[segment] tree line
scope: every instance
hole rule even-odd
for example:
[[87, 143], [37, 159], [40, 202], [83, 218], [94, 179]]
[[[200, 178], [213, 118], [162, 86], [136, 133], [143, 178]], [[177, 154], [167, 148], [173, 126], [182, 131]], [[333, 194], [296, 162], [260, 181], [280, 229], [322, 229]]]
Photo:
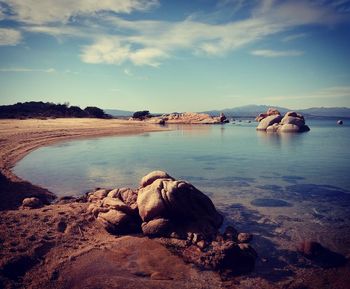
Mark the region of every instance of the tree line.
[[59, 104], [48, 102], [36, 102], [32, 101], [30, 102], [18, 103], [11, 105], [4, 105], [0, 106], [0, 118], [4, 119], [5, 118], [57, 118], [67, 118], [71, 117], [78, 118], [111, 118], [111, 116], [107, 114], [101, 109], [97, 107], [89, 106], [83, 109], [78, 106], [70, 106], [69, 103]]

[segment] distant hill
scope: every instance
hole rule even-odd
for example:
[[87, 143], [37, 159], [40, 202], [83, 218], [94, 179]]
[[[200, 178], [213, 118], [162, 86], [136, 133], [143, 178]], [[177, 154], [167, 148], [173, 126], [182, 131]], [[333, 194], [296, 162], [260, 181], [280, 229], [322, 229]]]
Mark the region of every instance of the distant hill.
[[77, 106], [70, 106], [67, 104], [58, 104], [47, 102], [30, 102], [20, 103], [20, 102], [13, 105], [4, 105], [0, 106], [0, 119], [11, 118], [45, 118], [49, 117], [62, 118], [72, 117], [83, 118], [108, 118], [112, 117], [107, 114], [101, 109], [97, 107], [86, 107], [84, 110]]
[[134, 112], [130, 111], [119, 110], [115, 109], [105, 109], [104, 111], [108, 114], [115, 117], [130, 117], [132, 116]]
[[321, 107], [313, 107], [315, 108], [310, 108], [302, 110], [299, 110], [303, 113], [307, 115], [317, 116], [326, 117], [345, 117], [350, 118], [350, 108], [344, 107], [333, 107], [329, 108]]
[[266, 112], [268, 108], [273, 107], [279, 110], [282, 114], [290, 110], [288, 108], [271, 106], [265, 105], [245, 105], [247, 106], [242, 106], [238, 107], [225, 109], [221, 110], [216, 110], [206, 111], [203, 113], [207, 113], [212, 116], [220, 114], [221, 112], [230, 117], [256, 117], [259, 113]]
[[335, 107], [329, 108], [321, 107], [317, 108], [299, 109], [295, 110], [283, 107], [274, 106], [266, 105], [248, 105], [226, 109], [205, 111], [204, 113], [207, 113], [212, 116], [220, 114], [222, 112], [229, 117], [256, 117], [259, 113], [266, 112], [268, 108], [273, 107], [279, 110], [283, 114], [289, 111], [296, 111], [305, 115], [311, 116], [324, 117], [345, 117], [350, 118], [350, 108], [342, 107]]

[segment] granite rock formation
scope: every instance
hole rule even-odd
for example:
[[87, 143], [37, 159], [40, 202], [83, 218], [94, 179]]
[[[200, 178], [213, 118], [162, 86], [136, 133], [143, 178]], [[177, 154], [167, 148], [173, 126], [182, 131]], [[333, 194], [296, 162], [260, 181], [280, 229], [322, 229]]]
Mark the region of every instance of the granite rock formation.
[[114, 234], [142, 233], [162, 243], [186, 261], [194, 264], [201, 268], [237, 274], [247, 273], [253, 269], [257, 255], [254, 249], [248, 244], [253, 237], [247, 233], [238, 233], [233, 227], [228, 226], [222, 235], [218, 231], [223, 222], [223, 216], [218, 212], [210, 199], [191, 184], [182, 180], [177, 180], [165, 172], [161, 171], [153, 171], [142, 178], [138, 189], [134, 190], [127, 188], [123, 188], [111, 190], [100, 189], [88, 194], [87, 199], [90, 203], [88, 210], [107, 231]]
[[221, 124], [228, 123], [229, 121], [223, 113], [216, 117], [211, 116], [208, 114], [202, 113], [187, 112], [183, 113], [177, 113], [165, 114], [159, 117], [153, 117], [148, 119], [147, 122], [159, 124], [171, 123], [184, 124]]
[[259, 122], [259, 123], [256, 129], [260, 131], [275, 132], [305, 132], [311, 130], [305, 123], [304, 116], [296, 112], [292, 111], [288, 112], [282, 117], [279, 111], [273, 108], [269, 108], [266, 113], [262, 113], [257, 116], [255, 120]]

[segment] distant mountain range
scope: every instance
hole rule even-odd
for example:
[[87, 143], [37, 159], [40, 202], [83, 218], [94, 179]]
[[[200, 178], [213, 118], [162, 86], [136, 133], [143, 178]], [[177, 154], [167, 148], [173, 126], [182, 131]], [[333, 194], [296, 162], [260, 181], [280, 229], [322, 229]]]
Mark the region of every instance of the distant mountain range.
[[[243, 106], [218, 110], [212, 110], [202, 112], [213, 116], [217, 116], [222, 112], [229, 117], [256, 117], [259, 113], [266, 112], [268, 108], [273, 107], [279, 110], [283, 114], [289, 111], [294, 111], [295, 110], [291, 109], [283, 107], [264, 105], [247, 105]], [[329, 108], [323, 107], [314, 107], [316, 108], [301, 109], [297, 109], [296, 111], [307, 116], [322, 117], [337, 117], [350, 118], [350, 108], [344, 107], [333, 107]], [[134, 111], [129, 111], [113, 109], [104, 109], [105, 113], [117, 117], [129, 117], [133, 115]]]
[[266, 112], [268, 108], [272, 107], [278, 110], [283, 114], [289, 111], [296, 111], [307, 116], [322, 117], [343, 117], [350, 118], [350, 108], [344, 107], [333, 107], [329, 108], [323, 107], [317, 107], [305, 109], [299, 109], [295, 110], [283, 107], [264, 105], [247, 105], [238, 107], [219, 110], [213, 110], [203, 112], [211, 115], [217, 115], [223, 113], [229, 117], [256, 117], [259, 113]]

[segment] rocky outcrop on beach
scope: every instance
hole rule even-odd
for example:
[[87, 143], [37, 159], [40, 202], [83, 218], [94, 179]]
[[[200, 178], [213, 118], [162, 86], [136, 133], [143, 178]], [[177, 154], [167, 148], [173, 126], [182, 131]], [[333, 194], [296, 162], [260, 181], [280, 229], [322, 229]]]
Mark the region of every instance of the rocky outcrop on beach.
[[138, 215], [137, 202], [136, 204], [137, 192], [134, 191], [128, 188], [121, 188], [108, 191], [104, 189], [97, 190], [88, 196], [88, 201], [91, 203], [88, 208], [88, 212], [92, 213], [108, 232], [117, 234], [121, 234], [137, 232], [139, 229], [140, 219]]
[[252, 270], [257, 256], [253, 248], [248, 244], [252, 238], [251, 234], [237, 232], [234, 228], [228, 226], [222, 235], [218, 231], [223, 222], [223, 216], [218, 212], [210, 199], [191, 184], [182, 180], [177, 180], [165, 172], [161, 171], [153, 171], [142, 178], [138, 189], [134, 190], [125, 188], [111, 190], [99, 189], [89, 194], [87, 198], [90, 203], [88, 210], [107, 231], [113, 234], [142, 233], [147, 236], [157, 239], [188, 262], [193, 263], [202, 268], [214, 270], [226, 270], [234, 274], [246, 273]]
[[214, 117], [204, 113], [184, 112], [186, 113], [179, 113], [163, 114], [162, 116], [158, 117], [153, 117], [148, 119], [147, 122], [159, 124], [169, 123], [186, 124], [219, 124], [228, 123], [229, 121], [223, 113], [222, 113], [218, 116]]
[[275, 132], [305, 132], [311, 130], [305, 123], [304, 116], [296, 112], [292, 111], [287, 112], [283, 117], [278, 110], [270, 107], [266, 113], [261, 113], [257, 116], [255, 120], [259, 123], [256, 129], [260, 131]]
[[205, 239], [212, 238], [216, 233], [223, 221], [222, 215], [218, 213], [215, 207], [210, 199], [191, 184], [185, 181], [180, 180], [176, 180], [165, 172], [161, 171], [154, 171], [143, 177], [137, 190], [133, 190], [129, 188], [114, 189], [109, 191], [104, 189], [99, 189], [88, 195], [88, 201], [91, 203], [88, 209], [109, 232], [118, 234], [141, 231], [146, 235], [167, 237], [174, 236], [181, 238], [186, 239], [189, 234], [195, 234], [200, 235]]

